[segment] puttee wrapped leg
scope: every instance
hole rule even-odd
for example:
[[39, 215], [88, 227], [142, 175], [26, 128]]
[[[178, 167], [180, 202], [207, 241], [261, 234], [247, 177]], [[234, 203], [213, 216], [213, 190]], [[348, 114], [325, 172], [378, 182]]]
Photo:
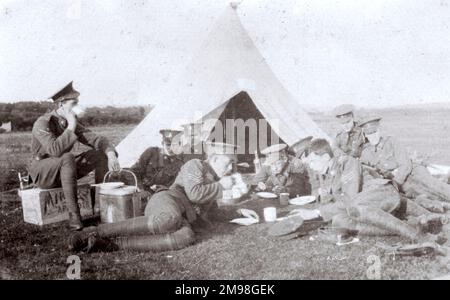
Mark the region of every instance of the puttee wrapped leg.
[[178, 230], [172, 233], [166, 234], [132, 236], [116, 238], [116, 244], [119, 249], [125, 250], [146, 251], [160, 252], [163, 251], [178, 250], [186, 247], [194, 243], [195, 239], [195, 235], [190, 226], [187, 225], [182, 227]]

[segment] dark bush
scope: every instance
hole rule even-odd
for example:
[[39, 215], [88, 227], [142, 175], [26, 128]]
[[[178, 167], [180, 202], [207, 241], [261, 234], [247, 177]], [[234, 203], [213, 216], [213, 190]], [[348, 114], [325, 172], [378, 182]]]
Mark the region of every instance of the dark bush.
[[[121, 124], [136, 124], [140, 122], [150, 110], [150, 106], [146, 107], [141, 106], [123, 107], [118, 108], [116, 107], [109, 106], [105, 107], [91, 107], [87, 109], [86, 114], [82, 119], [83, 123], [88, 126], [110, 125]], [[13, 131], [27, 131], [31, 130], [33, 125], [37, 118], [53, 108], [53, 103], [42, 101], [40, 102], [28, 102], [6, 103], [0, 103], [0, 122], [7, 122], [12, 121]]]

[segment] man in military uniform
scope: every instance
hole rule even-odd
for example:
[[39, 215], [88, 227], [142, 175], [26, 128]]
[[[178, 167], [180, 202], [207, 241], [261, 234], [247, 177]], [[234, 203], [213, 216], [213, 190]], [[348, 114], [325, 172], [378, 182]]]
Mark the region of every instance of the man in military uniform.
[[355, 231], [362, 235], [389, 235], [396, 234], [407, 238], [413, 241], [439, 241], [439, 236], [423, 232], [422, 228], [417, 228], [406, 223], [396, 217], [401, 205], [400, 196], [393, 186], [384, 181], [378, 181], [365, 185], [366, 189], [362, 190], [361, 166], [353, 164], [347, 165], [348, 161], [341, 163], [335, 158], [328, 142], [323, 139], [317, 139], [312, 141], [308, 160], [312, 169], [320, 175], [320, 187], [316, 194], [322, 204], [317, 210], [298, 210], [304, 219], [311, 219], [321, 217], [326, 221], [331, 221], [333, 227], [344, 231]]
[[[78, 102], [79, 92], [75, 90], [71, 82], [50, 98], [58, 105], [56, 109], [38, 118], [34, 124], [32, 131], [32, 150], [33, 158], [29, 170], [33, 182], [40, 188], [48, 189], [62, 186], [69, 213], [69, 225], [72, 230], [80, 230], [83, 226], [81, 220], [80, 211], [77, 201], [77, 179], [83, 177], [95, 169], [95, 183], [101, 182], [107, 170], [119, 170], [120, 168], [114, 148], [106, 138], [97, 135], [87, 129], [79, 122], [75, 113]], [[93, 149], [75, 156], [72, 150], [76, 142], [89, 146]]]
[[287, 144], [276, 144], [262, 150], [261, 153], [266, 156], [263, 166], [253, 179], [253, 185], [256, 185], [256, 189], [262, 191], [269, 191], [276, 194], [285, 193], [289, 193], [291, 198], [300, 195], [308, 195], [311, 189], [308, 180], [307, 169], [300, 159], [287, 155]]
[[446, 202], [450, 202], [450, 186], [432, 176], [424, 166], [413, 163], [407, 153], [406, 149], [397, 142], [394, 138], [389, 136], [385, 137], [381, 135], [379, 130], [381, 117], [369, 117], [360, 124], [366, 137], [369, 142], [364, 145], [361, 157], [362, 164], [373, 170], [371, 171], [380, 175], [384, 178], [392, 180], [399, 190], [404, 193], [410, 198], [415, 198], [421, 195], [425, 195], [428, 198], [434, 199]]
[[342, 105], [335, 108], [334, 114], [338, 120], [341, 125], [342, 129], [337, 135], [335, 139], [335, 153], [337, 157], [348, 155], [355, 158], [359, 157], [361, 153], [361, 148], [365, 141], [361, 128], [357, 126], [356, 121], [355, 123], [353, 112], [355, 108], [351, 105]]
[[294, 157], [299, 159], [302, 160], [307, 157], [309, 153], [309, 149], [311, 142], [313, 138], [312, 136], [308, 136], [308, 137], [303, 138], [290, 146], [288, 151], [290, 155], [294, 156]]
[[230, 175], [235, 159], [235, 145], [216, 143], [208, 145], [207, 150], [208, 159], [204, 161], [197, 159], [190, 160], [182, 167], [174, 182], [169, 189], [153, 194], [146, 206], [144, 216], [109, 224], [103, 224], [72, 236], [69, 242], [69, 248], [76, 251], [82, 250], [86, 247], [92, 248], [105, 237], [114, 238], [106, 244], [106, 249], [128, 249], [150, 251], [176, 250], [187, 246], [193, 243], [195, 236], [190, 226], [204, 210], [209, 208], [215, 201], [223, 196], [223, 191], [233, 189], [233, 179]]
[[162, 136], [162, 147], [151, 147], [144, 151], [135, 165], [131, 169], [139, 179], [141, 187], [146, 191], [153, 193], [171, 186], [174, 181], [185, 161], [183, 153], [179, 154], [174, 153], [172, 141], [181, 131], [165, 129], [159, 131]]

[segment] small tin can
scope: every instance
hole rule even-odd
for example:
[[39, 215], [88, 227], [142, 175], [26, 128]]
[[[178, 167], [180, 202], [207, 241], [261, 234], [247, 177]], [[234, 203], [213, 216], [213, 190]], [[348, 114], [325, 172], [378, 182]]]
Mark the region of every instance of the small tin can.
[[285, 206], [289, 205], [289, 193], [281, 193], [279, 196], [280, 205]]

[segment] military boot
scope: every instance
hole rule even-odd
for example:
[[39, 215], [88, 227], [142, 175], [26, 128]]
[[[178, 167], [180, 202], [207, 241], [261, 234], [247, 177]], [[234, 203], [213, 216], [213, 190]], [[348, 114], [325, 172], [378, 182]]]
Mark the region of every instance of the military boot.
[[448, 239], [446, 235], [444, 233], [436, 234], [426, 233], [423, 233], [419, 234], [416, 240], [416, 242], [421, 243], [435, 243], [439, 245], [442, 245], [446, 243]]
[[78, 231], [82, 229], [83, 229], [83, 224], [81, 220], [81, 216], [79, 212], [79, 210], [77, 213], [71, 212], [69, 212], [69, 229], [72, 231]]
[[448, 224], [449, 221], [447, 216], [443, 215], [435, 214], [431, 213], [429, 214], [423, 215], [419, 217], [417, 221], [419, 230], [424, 233], [428, 233], [437, 234], [441, 232], [443, 227], [443, 225]]
[[83, 250], [87, 253], [100, 252], [110, 252], [119, 250], [119, 247], [115, 241], [114, 243], [114, 239], [104, 238], [94, 234], [92, 234], [88, 236], [86, 248]]
[[[95, 232], [91, 232], [81, 231], [70, 235], [67, 242], [68, 250], [72, 252], [80, 252], [85, 250], [88, 246], [88, 241], [90, 236], [94, 236], [95, 237], [99, 235]], [[92, 245], [92, 240], [91, 243]]]
[[195, 234], [189, 226], [183, 226], [178, 230], [172, 233], [151, 235], [129, 236], [114, 239], [119, 249], [124, 250], [147, 251], [159, 252], [161, 251], [178, 250], [186, 247], [191, 244], [195, 242]]

